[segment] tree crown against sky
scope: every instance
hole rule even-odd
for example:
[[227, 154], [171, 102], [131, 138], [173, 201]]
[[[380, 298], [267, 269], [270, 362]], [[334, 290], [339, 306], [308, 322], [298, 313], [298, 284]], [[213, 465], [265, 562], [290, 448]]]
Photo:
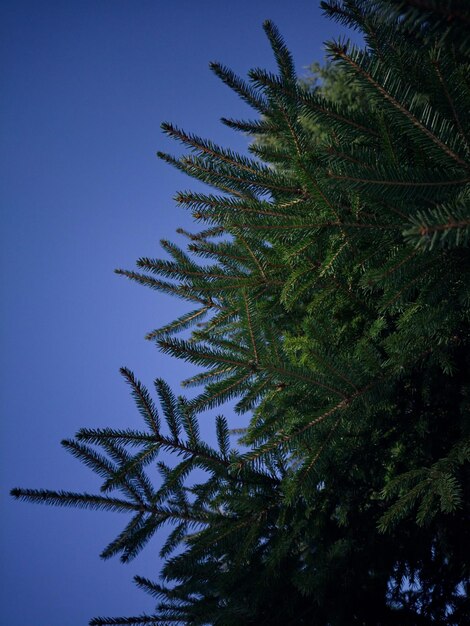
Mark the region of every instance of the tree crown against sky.
[[[203, 391], [191, 399], [177, 398], [162, 379], [155, 382], [160, 408], [128, 369], [122, 369], [144, 420], [144, 430], [84, 429], [63, 445], [105, 479], [101, 495], [18, 489], [13, 494], [26, 500], [132, 512], [130, 523], [102, 553], [104, 558], [119, 554], [124, 562], [134, 557], [163, 523], [174, 527], [160, 554], [165, 560], [160, 583], [137, 577], [137, 584], [160, 600], [155, 615], [126, 618], [95, 618], [93, 624], [371, 624], [462, 624], [468, 618], [468, 561], [461, 548], [468, 539], [468, 376], [469, 282], [468, 263], [469, 101], [467, 12], [457, 3], [344, 0], [323, 5], [332, 17], [361, 30], [367, 45], [361, 50], [341, 41], [328, 44], [335, 80], [322, 91], [298, 82], [290, 54], [272, 22], [264, 25], [278, 65], [277, 76], [255, 68], [246, 82], [216, 63], [212, 70], [255, 110], [254, 121], [223, 120], [229, 127], [257, 138], [246, 157], [165, 123], [162, 129], [189, 150], [181, 159], [163, 153], [160, 157], [215, 190], [207, 193], [179, 192], [176, 201], [190, 210], [203, 231], [181, 234], [189, 240], [187, 252], [171, 242], [162, 242], [170, 260], [141, 258], [136, 271], [119, 270], [130, 279], [190, 302], [190, 312], [148, 335], [165, 352], [204, 367], [203, 371], [185, 382], [186, 387], [203, 385]], [[238, 411], [253, 413], [240, 445], [233, 448], [225, 418], [216, 418], [217, 447], [209, 446], [199, 435], [197, 413], [236, 398]], [[158, 487], [150, 480], [160, 451], [171, 452], [174, 461], [158, 461]]]

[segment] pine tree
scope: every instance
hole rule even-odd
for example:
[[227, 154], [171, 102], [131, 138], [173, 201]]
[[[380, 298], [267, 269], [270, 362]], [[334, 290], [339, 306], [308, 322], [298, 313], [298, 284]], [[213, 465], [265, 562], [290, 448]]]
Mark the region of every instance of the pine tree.
[[[129, 279], [189, 301], [190, 312], [147, 335], [164, 352], [202, 367], [201, 373], [183, 382], [186, 387], [202, 386], [202, 392], [191, 398], [175, 397], [163, 380], [154, 381], [161, 409], [128, 369], [122, 369], [143, 419], [143, 430], [83, 429], [62, 445], [104, 479], [100, 495], [14, 488], [13, 495], [28, 501], [129, 512], [132, 520], [101, 555], [130, 561], [164, 523], [174, 527], [160, 554], [165, 561], [158, 583], [136, 576], [136, 584], [159, 601], [154, 615], [121, 618], [95, 618], [90, 624], [217, 624], [228, 626], [244, 624], [393, 625], [460, 625], [470, 622], [468, 556], [463, 547], [470, 545], [469, 476], [470, 445], [469, 358], [470, 266], [469, 262], [470, 6], [456, 0], [332, 0], [321, 5], [332, 18], [362, 32], [366, 45], [360, 49], [343, 40], [327, 44], [330, 59], [343, 84], [351, 85], [361, 102], [328, 97], [328, 91], [297, 80], [290, 52], [272, 22], [263, 25], [278, 65], [278, 75], [255, 68], [245, 82], [219, 63], [211, 69], [256, 112], [253, 120], [222, 119], [227, 126], [253, 137], [248, 157], [165, 123], [162, 130], [188, 149], [182, 157], [160, 154], [162, 159], [212, 188], [206, 193], [180, 192], [176, 198], [203, 228], [198, 233], [179, 232], [189, 241], [186, 251], [173, 243], [161, 242], [171, 260], [140, 258], [136, 271], [118, 270]], [[216, 419], [217, 449], [200, 439], [197, 414], [236, 397], [236, 410], [252, 416], [237, 445], [223, 416]], [[171, 455], [173, 462], [155, 461], [161, 450]]]

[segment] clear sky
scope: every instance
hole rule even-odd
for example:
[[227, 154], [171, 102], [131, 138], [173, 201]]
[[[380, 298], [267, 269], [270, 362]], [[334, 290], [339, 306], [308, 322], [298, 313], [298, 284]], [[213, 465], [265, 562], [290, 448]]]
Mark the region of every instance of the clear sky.
[[[161, 121], [169, 121], [224, 145], [244, 151], [247, 140], [220, 125], [219, 117], [243, 117], [248, 109], [208, 70], [208, 62], [218, 59], [242, 75], [255, 65], [275, 69], [261, 25], [267, 17], [277, 24], [294, 55], [300, 75], [311, 61], [323, 59], [323, 42], [341, 32], [337, 25], [323, 19], [316, 0], [55, 0], [0, 0], [1, 239], [1, 459], [1, 620], [9, 626], [83, 626], [92, 616], [134, 614], [152, 610], [153, 600], [132, 586], [133, 574], [157, 578], [159, 537], [131, 564], [99, 561], [98, 554], [124, 525], [127, 516], [16, 503], [7, 494], [13, 486], [94, 491], [97, 484], [91, 472], [60, 448], [60, 439], [71, 436], [82, 426], [133, 427], [140, 420], [117, 369], [128, 365], [146, 384], [161, 375], [176, 389], [185, 372], [184, 363], [161, 356], [143, 334], [182, 313], [180, 304], [112, 274], [115, 267], [131, 268], [138, 256], [159, 256], [158, 239], [174, 239], [177, 226], [191, 227], [189, 217], [171, 201], [176, 191], [196, 186], [154, 156], [157, 150], [180, 152], [159, 131]], [[211, 432], [210, 415], [202, 432]]]

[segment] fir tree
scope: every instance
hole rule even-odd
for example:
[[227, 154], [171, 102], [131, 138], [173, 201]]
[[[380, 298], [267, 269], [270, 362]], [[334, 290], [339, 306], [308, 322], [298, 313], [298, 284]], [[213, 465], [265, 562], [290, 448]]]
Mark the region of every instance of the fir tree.
[[[190, 312], [147, 335], [164, 352], [199, 365], [203, 370], [183, 384], [204, 389], [191, 399], [176, 398], [163, 380], [154, 382], [161, 409], [129, 370], [122, 369], [144, 420], [142, 431], [83, 429], [62, 445], [104, 479], [100, 495], [14, 488], [13, 495], [28, 501], [130, 512], [132, 518], [119, 536], [102, 551], [103, 559], [119, 554], [124, 562], [134, 557], [163, 523], [174, 527], [160, 554], [165, 561], [159, 583], [136, 577], [136, 584], [158, 600], [155, 614], [123, 618], [95, 618], [90, 624], [217, 624], [228, 626], [244, 624], [393, 625], [460, 625], [470, 621], [468, 556], [462, 546], [470, 545], [469, 506], [469, 258], [470, 8], [457, 0], [333, 0], [321, 4], [330, 17], [362, 32], [366, 45], [359, 49], [343, 41], [328, 43], [328, 52], [341, 84], [351, 84], [361, 101], [328, 97], [328, 89], [298, 81], [290, 53], [273, 23], [263, 25], [278, 65], [278, 75], [255, 68], [245, 82], [219, 63], [211, 69], [256, 112], [253, 120], [222, 119], [226, 125], [253, 138], [248, 157], [165, 123], [162, 130], [188, 149], [182, 157], [160, 154], [164, 160], [211, 187], [207, 193], [179, 192], [177, 202], [190, 210], [201, 231], [181, 234], [189, 240], [186, 251], [173, 243], [161, 242], [171, 260], [140, 258], [136, 271], [118, 270], [132, 280], [189, 301]], [[217, 449], [200, 439], [197, 413], [237, 397], [236, 410], [252, 414], [239, 445], [230, 444], [230, 430], [224, 417], [216, 418]], [[155, 460], [162, 450], [174, 456], [173, 464]], [[194, 469], [203, 470], [203, 480], [194, 484]]]

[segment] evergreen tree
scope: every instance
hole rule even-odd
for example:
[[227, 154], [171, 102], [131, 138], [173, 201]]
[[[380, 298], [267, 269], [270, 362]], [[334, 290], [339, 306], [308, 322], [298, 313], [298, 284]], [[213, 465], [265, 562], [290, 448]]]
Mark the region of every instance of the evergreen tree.
[[[173, 243], [161, 242], [171, 260], [140, 258], [137, 271], [118, 270], [132, 280], [189, 301], [190, 312], [147, 335], [164, 352], [201, 366], [203, 371], [183, 383], [204, 388], [193, 399], [176, 398], [163, 380], [154, 381], [161, 409], [129, 370], [122, 369], [143, 418], [143, 430], [83, 429], [62, 445], [104, 479], [101, 495], [14, 488], [13, 495], [28, 501], [129, 512], [132, 520], [101, 555], [130, 561], [164, 523], [174, 527], [160, 554], [165, 561], [159, 583], [136, 577], [137, 585], [159, 600], [155, 614], [123, 618], [95, 618], [90, 624], [287, 625], [460, 625], [470, 622], [469, 583], [469, 463], [470, 456], [469, 345], [470, 280], [469, 261], [470, 6], [457, 0], [332, 0], [321, 4], [329, 16], [363, 33], [364, 49], [340, 41], [328, 43], [328, 52], [340, 84], [351, 85], [358, 98], [328, 97], [328, 90], [297, 81], [291, 56], [273, 23], [263, 25], [278, 64], [278, 75], [255, 68], [246, 82], [218, 63], [211, 69], [256, 111], [254, 121], [223, 119], [224, 124], [253, 138], [250, 156], [243, 156], [166, 123], [162, 130], [189, 150], [180, 158], [161, 153], [161, 158], [212, 188], [210, 193], [180, 192], [176, 201], [191, 211], [202, 231], [181, 234], [189, 240], [187, 252]], [[216, 418], [217, 449], [200, 439], [197, 413], [235, 398], [237, 411], [252, 414], [235, 448], [225, 418]], [[174, 462], [155, 461], [161, 450], [171, 454]]]

